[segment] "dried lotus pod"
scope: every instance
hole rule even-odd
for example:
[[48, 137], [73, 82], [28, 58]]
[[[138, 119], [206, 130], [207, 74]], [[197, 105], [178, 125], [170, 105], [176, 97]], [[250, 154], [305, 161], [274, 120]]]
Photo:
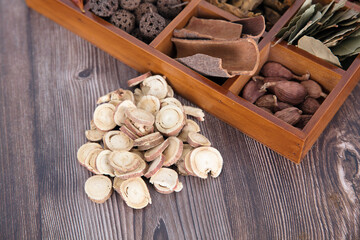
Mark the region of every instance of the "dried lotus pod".
[[159, 139], [163, 140], [163, 136], [159, 132], [155, 132], [150, 134], [149, 134], [140, 138], [138, 138], [135, 140], [134, 141], [134, 146], [142, 146], [149, 143], [150, 142], [157, 141]]
[[77, 158], [79, 163], [83, 166], [85, 166], [85, 160], [91, 151], [95, 149], [102, 149], [102, 147], [101, 145], [97, 143], [87, 142], [80, 147], [77, 152]]
[[164, 155], [160, 154], [154, 161], [152, 161], [148, 168], [147, 172], [144, 175], [144, 177], [149, 178], [153, 176], [153, 175], [157, 173], [163, 165], [165, 159]]
[[141, 124], [146, 126], [150, 126], [153, 125], [155, 120], [153, 115], [150, 113], [142, 109], [136, 108], [127, 108], [126, 111], [126, 116], [134, 123]]
[[189, 132], [187, 141], [191, 146], [195, 148], [201, 146], [211, 146], [211, 142], [203, 135], [199, 133], [195, 132]]
[[138, 138], [140, 137], [135, 134], [137, 133], [132, 132], [127, 126], [123, 125], [122, 127], [121, 125], [120, 131], [124, 133], [130, 138], [133, 140], [137, 139]]
[[191, 132], [200, 132], [200, 128], [198, 124], [194, 121], [190, 119], [186, 119], [186, 122], [183, 128], [178, 136], [178, 138], [184, 142], [187, 142], [188, 137], [188, 133]]
[[96, 167], [96, 160], [97, 156], [101, 153], [102, 149], [94, 149], [92, 150], [91, 150], [87, 157], [86, 157], [84, 166], [90, 171], [96, 174], [100, 174]]
[[141, 83], [147, 78], [151, 76], [151, 72], [149, 72], [151, 71], [147, 72], [137, 77], [133, 78], [129, 80], [128, 81], [127, 83], [129, 87], [133, 87]]
[[152, 141], [147, 142], [140, 146], [138, 146], [138, 150], [142, 151], [146, 151], [155, 147], [156, 147], [164, 142], [164, 139], [163, 138], [160, 138], [156, 139]]
[[107, 177], [102, 175], [96, 175], [87, 179], [85, 183], [85, 187], [84, 188], [86, 193], [90, 200], [96, 203], [102, 203], [109, 199], [112, 193], [112, 184], [111, 180]]
[[183, 111], [183, 106], [179, 100], [175, 98], [171, 97], [168, 97], [160, 100], [161, 108], [163, 108], [165, 106], [170, 105], [174, 105], [178, 107]]
[[168, 105], [160, 109], [156, 116], [155, 127], [156, 125], [157, 130], [167, 136], [174, 136], [178, 134], [181, 130], [185, 123], [185, 118], [183, 113], [181, 109], [178, 107], [174, 105]]
[[103, 140], [105, 148], [109, 149], [113, 151], [128, 151], [133, 147], [134, 143], [134, 141], [124, 133], [116, 130], [117, 131], [111, 131], [106, 133], [104, 136]]
[[140, 88], [136, 88], [134, 91], [135, 104], [136, 102], [137, 104], [144, 95]]
[[191, 169], [196, 176], [206, 179], [209, 172], [210, 172], [212, 177], [214, 178], [218, 177], [221, 172], [223, 164], [223, 159], [219, 151], [216, 149], [212, 147], [199, 147], [197, 148], [196, 148], [190, 152], [189, 161], [190, 161]]
[[127, 173], [132, 171], [138, 168], [143, 161], [137, 154], [129, 152], [121, 151], [123, 152], [117, 151], [113, 151], [109, 156], [110, 164], [114, 169], [115, 170], [122, 173]]
[[295, 125], [300, 119], [302, 112], [302, 111], [295, 107], [290, 107], [292, 108], [287, 108], [283, 110], [276, 112], [274, 115], [280, 119], [281, 119], [286, 122], [292, 125]]
[[174, 92], [173, 88], [169, 85], [167, 86], [168, 90], [166, 97], [171, 98], [175, 97], [174, 96]]
[[119, 181], [118, 183], [120, 186], [116, 188], [122, 198], [129, 207], [136, 209], [141, 209], [145, 207], [149, 204], [151, 204], [151, 199], [149, 191], [146, 184], [142, 178], [140, 177], [134, 177], [136, 178], [131, 178], [124, 181]]
[[141, 89], [145, 96], [146, 95], [151, 95], [156, 97], [160, 99], [162, 99], [166, 97], [168, 90], [167, 86], [168, 86], [167, 82], [166, 82], [165, 78], [159, 75], [155, 75], [150, 77], [149, 77], [144, 80], [141, 85]]
[[96, 159], [96, 168], [100, 174], [104, 174], [113, 177], [115, 176], [113, 167], [111, 166], [109, 157], [111, 153], [111, 151], [109, 150], [102, 150], [98, 155]]
[[205, 115], [203, 111], [199, 108], [197, 108], [189, 106], [184, 106], [184, 110], [186, 115], [189, 115], [196, 118], [196, 119], [200, 121], [204, 121], [204, 117]]
[[316, 82], [312, 80], [308, 80], [306, 81], [302, 81], [300, 84], [305, 87], [308, 93], [308, 96], [316, 99], [317, 98], [322, 97], [326, 98], [328, 96], [322, 90], [321, 86]]
[[140, 163], [140, 165], [134, 170], [129, 172], [123, 173], [116, 170], [115, 169], [115, 173], [114, 171], [116, 177], [123, 179], [127, 179], [136, 177], [140, 177], [143, 176], [146, 171], [147, 167], [147, 165], [143, 159]]
[[167, 188], [173, 190], [176, 186], [178, 182], [178, 175], [176, 171], [172, 169], [163, 167], [158, 171], [150, 178], [149, 182], [153, 184], [159, 184], [159, 185]]
[[183, 147], [183, 143], [179, 138], [175, 137], [170, 137], [167, 139], [169, 142], [169, 146], [165, 149], [163, 153], [165, 157], [165, 159], [164, 166], [170, 166], [176, 163], [181, 156], [182, 155]]
[[152, 161], [161, 155], [166, 148], [167, 148], [169, 144], [169, 140], [167, 139], [164, 141], [159, 145], [146, 151], [144, 155], [144, 157], [147, 162], [151, 162]]
[[151, 113], [151, 114], [156, 115], [156, 114], [160, 109], [160, 101], [157, 97], [149, 95], [146, 95], [141, 98], [137, 104], [137, 108], [139, 108]]
[[104, 103], [104, 104], [97, 106], [94, 112], [93, 117], [94, 123], [97, 129], [101, 130], [102, 131], [107, 131], [111, 130], [116, 127], [116, 122], [115, 124], [113, 116], [114, 114], [115, 108], [116, 107], [111, 104], [107, 103]]
[[114, 114], [114, 121], [118, 126], [122, 126], [127, 118], [125, 113], [127, 108], [136, 108], [135, 104], [131, 101], [130, 100], [126, 100], [122, 102], [116, 107]]

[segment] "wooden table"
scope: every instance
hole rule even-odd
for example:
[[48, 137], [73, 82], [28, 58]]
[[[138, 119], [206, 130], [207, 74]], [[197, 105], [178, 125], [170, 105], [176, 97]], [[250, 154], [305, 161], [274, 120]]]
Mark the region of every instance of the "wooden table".
[[[360, 239], [360, 121], [360, 90], [358, 85], [300, 165], [296, 165], [207, 113], [206, 121], [200, 123], [202, 131], [222, 153], [224, 158], [224, 169], [219, 178], [204, 180], [192, 177], [180, 177], [185, 187], [179, 194], [161, 195], [150, 189], [153, 204], [142, 210], [131, 210], [116, 193], [104, 204], [99, 205], [92, 202], [86, 197], [83, 188], [85, 180], [92, 174], [78, 164], [75, 151], [86, 141], [84, 131], [88, 128], [97, 97], [119, 87], [126, 87], [126, 80], [135, 77], [138, 73], [70, 32], [33, 11], [28, 9], [22, 0], [0, 1], [0, 139], [0, 239], [233, 239]], [[179, 99], [185, 104], [191, 104], [187, 100]]]

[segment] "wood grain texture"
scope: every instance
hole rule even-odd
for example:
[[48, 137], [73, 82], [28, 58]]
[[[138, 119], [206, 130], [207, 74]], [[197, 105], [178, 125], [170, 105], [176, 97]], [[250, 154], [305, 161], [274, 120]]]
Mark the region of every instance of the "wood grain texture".
[[[84, 182], [91, 174], [77, 163], [76, 156], [77, 148], [86, 142], [84, 132], [89, 126], [96, 100], [100, 95], [119, 87], [126, 87], [126, 80], [137, 75], [137, 72], [46, 18], [26, 8], [24, 1], [0, 1], [0, 105], [0, 192], [0, 239], [360, 239], [360, 122], [360, 88], [359, 83], [301, 164], [296, 165], [211, 115], [206, 113], [206, 121], [200, 123], [201, 130], [222, 153], [225, 161], [223, 172], [219, 178], [206, 180], [190, 177], [180, 177], [185, 187], [180, 193], [165, 195], [159, 194], [149, 185], [153, 204], [142, 210], [133, 210], [127, 207], [118, 195], [114, 194], [106, 203], [99, 205], [88, 200], [83, 189]], [[192, 104], [180, 97], [184, 104]]]

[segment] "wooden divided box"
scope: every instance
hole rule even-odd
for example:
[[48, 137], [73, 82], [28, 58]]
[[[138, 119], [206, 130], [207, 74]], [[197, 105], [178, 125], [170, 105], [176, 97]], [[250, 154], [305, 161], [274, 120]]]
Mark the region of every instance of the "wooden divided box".
[[[26, 0], [28, 6], [77, 34], [131, 67], [142, 73], [149, 71], [158, 74], [165, 75], [176, 92], [222, 120], [269, 147], [280, 154], [297, 163], [304, 157], [360, 79], [360, 54], [356, 57], [350, 66], [344, 70], [295, 47], [282, 43], [272, 46], [276, 34], [291, 18], [301, 6], [304, 0], [296, 0], [269, 32], [265, 33], [259, 44], [261, 62], [258, 71], [267, 60], [271, 60], [279, 62], [290, 69], [296, 74], [310, 73], [312, 79], [319, 83], [330, 93], [306, 126], [301, 130], [290, 125], [241, 98], [239, 94], [251, 76], [240, 76], [228, 79], [218, 84], [192, 70], [173, 59], [174, 49], [171, 39], [173, 30], [183, 28], [192, 16], [207, 18], [226, 19], [232, 21], [238, 20], [238, 18], [202, 0], [191, 0], [185, 7], [150, 44], [146, 44], [91, 13], [86, 4], [84, 14], [69, 0]], [[346, 7], [360, 11], [360, 7], [348, 1]], [[330, 1], [318, 1], [324, 3]]]

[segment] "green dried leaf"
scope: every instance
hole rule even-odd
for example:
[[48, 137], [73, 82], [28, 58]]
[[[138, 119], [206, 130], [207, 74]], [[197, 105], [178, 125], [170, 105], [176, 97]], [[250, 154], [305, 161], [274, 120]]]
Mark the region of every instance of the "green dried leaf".
[[299, 31], [303, 28], [304, 28], [308, 21], [313, 17], [315, 10], [315, 5], [316, 4], [312, 5], [302, 14], [300, 19], [297, 21], [295, 30], [290, 34], [289, 39], [289, 44], [290, 44]]
[[355, 30], [355, 27], [350, 27], [352, 28], [339, 29], [331, 34], [330, 37], [325, 38], [321, 39], [318, 40], [321, 40], [325, 45], [325, 43], [329, 42], [334, 39], [339, 37], [340, 36], [345, 35], [347, 33], [351, 32]]
[[352, 56], [357, 55], [360, 53], [360, 48], [357, 48], [355, 51], [348, 55], [343, 56], [339, 56], [340, 61], [343, 61], [347, 58]]
[[360, 49], [360, 36], [356, 36], [358, 37], [349, 37], [343, 41], [338, 45], [336, 47], [332, 48], [332, 50], [335, 55], [342, 56], [349, 55], [356, 51], [359, 47]]
[[346, 0], [341, 0], [337, 3], [333, 3], [335, 2], [333, 0], [330, 4], [326, 5], [324, 10], [322, 19], [319, 22], [320, 26], [318, 30], [319, 32], [327, 26], [326, 23], [335, 13], [337, 11], [345, 6]]
[[304, 35], [306, 35], [307, 30], [308, 30], [317, 23], [320, 19], [322, 15], [321, 12], [316, 12], [315, 14], [307, 23], [296, 35], [293, 39], [292, 39], [289, 38], [288, 44], [292, 44], [298, 39]]
[[306, 36], [301, 37], [298, 42], [298, 47], [316, 56], [332, 63], [336, 65], [341, 67], [341, 65], [337, 57], [332, 53], [330, 49], [325, 46], [322, 42], [312, 37]]

